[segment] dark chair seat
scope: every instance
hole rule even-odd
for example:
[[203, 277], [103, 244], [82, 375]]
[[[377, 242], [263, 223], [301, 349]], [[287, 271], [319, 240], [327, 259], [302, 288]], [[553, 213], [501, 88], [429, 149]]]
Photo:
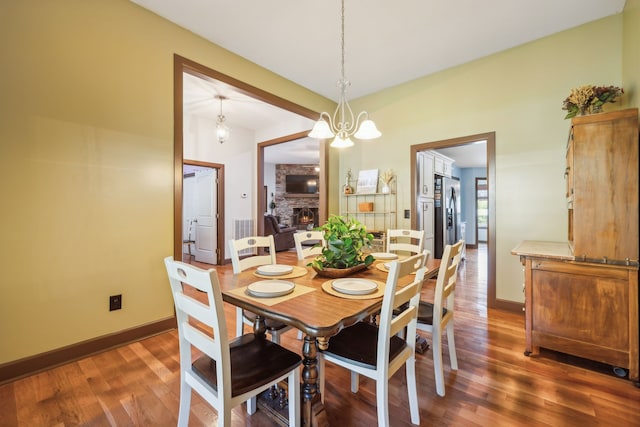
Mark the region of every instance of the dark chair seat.
[[[342, 330], [336, 335], [330, 338], [328, 349], [323, 352], [331, 354], [338, 358], [355, 362], [361, 366], [375, 368], [377, 363], [378, 332], [378, 328], [374, 325], [364, 322], [360, 322]], [[392, 336], [391, 341], [389, 355], [391, 359], [395, 358], [403, 349], [406, 345], [404, 340], [396, 336]]]
[[[433, 325], [433, 314], [434, 306], [431, 302], [420, 301], [419, 306], [417, 319], [418, 323], [422, 323], [430, 325]], [[443, 317], [447, 314], [447, 309], [443, 307], [443, 311], [442, 315]]]
[[[270, 341], [252, 334], [247, 334], [230, 341], [231, 367], [231, 382], [232, 396], [236, 396], [269, 383], [290, 371], [301, 364], [300, 356]], [[202, 356], [192, 363], [194, 372], [209, 384], [212, 388], [217, 389], [216, 362], [207, 356]]]

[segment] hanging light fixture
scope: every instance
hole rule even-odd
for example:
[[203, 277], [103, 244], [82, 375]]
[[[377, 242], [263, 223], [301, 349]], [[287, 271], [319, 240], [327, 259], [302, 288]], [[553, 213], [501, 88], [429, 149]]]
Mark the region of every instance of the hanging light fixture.
[[334, 138], [330, 146], [340, 148], [353, 146], [354, 144], [350, 137], [366, 140], [380, 137], [381, 133], [377, 128], [374, 122], [368, 118], [368, 113], [365, 111], [360, 112], [356, 118], [346, 99], [346, 92], [351, 83], [345, 78], [344, 17], [344, 0], [341, 1], [341, 77], [337, 84], [339, 88], [339, 102], [332, 117], [326, 112], [322, 112], [319, 119], [315, 124], [309, 136], [314, 138], [325, 139]]
[[222, 112], [222, 101], [228, 98], [225, 97], [218, 94], [215, 98], [220, 100], [220, 113], [216, 122], [216, 135], [219, 143], [224, 143], [229, 137], [230, 132], [230, 128], [224, 123], [226, 119]]

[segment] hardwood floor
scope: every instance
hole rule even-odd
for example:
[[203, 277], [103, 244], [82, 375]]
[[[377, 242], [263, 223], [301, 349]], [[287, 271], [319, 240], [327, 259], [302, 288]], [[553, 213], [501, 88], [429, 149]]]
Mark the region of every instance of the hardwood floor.
[[[523, 315], [486, 309], [486, 247], [467, 250], [467, 260], [462, 263], [457, 291], [455, 329], [459, 368], [458, 372], [449, 370], [448, 353], [444, 353], [446, 397], [436, 396], [431, 350], [418, 357], [418, 390], [422, 425], [479, 426], [640, 426], [640, 390], [627, 380], [614, 376], [610, 367], [546, 351], [543, 357], [524, 357]], [[179, 364], [177, 331], [171, 331], [0, 386], [0, 426], [176, 426], [179, 401]], [[349, 375], [345, 370], [328, 365], [325, 403], [331, 426], [370, 426], [376, 424], [375, 383], [362, 377], [358, 394], [349, 392]], [[401, 369], [391, 380], [389, 396], [392, 426], [410, 426], [404, 374]], [[211, 425], [216, 421], [216, 413], [194, 393], [190, 426]], [[260, 411], [249, 417], [244, 406], [234, 409], [233, 426], [269, 426], [274, 424]], [[293, 331], [283, 337], [283, 345], [298, 352], [301, 345]], [[230, 333], [234, 330], [234, 307], [228, 306], [226, 310]], [[295, 257], [294, 253], [278, 253], [278, 257]], [[229, 274], [231, 266], [224, 266], [219, 273]], [[433, 292], [430, 288], [423, 290], [425, 300]]]

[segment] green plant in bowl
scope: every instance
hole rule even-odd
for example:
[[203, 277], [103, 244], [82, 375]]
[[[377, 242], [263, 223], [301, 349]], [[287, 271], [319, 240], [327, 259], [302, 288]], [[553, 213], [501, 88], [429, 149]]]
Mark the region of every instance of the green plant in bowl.
[[364, 253], [363, 249], [369, 247], [373, 239], [373, 235], [367, 232], [366, 227], [354, 218], [347, 218], [336, 215], [331, 215], [326, 223], [315, 229], [323, 232], [326, 245], [321, 254], [316, 257], [309, 265], [321, 275], [335, 275], [340, 274], [331, 270], [345, 270], [352, 272], [368, 267], [375, 260], [372, 255]]

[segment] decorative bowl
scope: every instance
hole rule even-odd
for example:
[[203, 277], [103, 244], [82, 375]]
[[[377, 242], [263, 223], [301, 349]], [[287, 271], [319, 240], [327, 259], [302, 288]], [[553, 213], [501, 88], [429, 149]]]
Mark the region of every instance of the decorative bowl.
[[325, 267], [324, 269], [320, 270], [314, 266], [313, 268], [317, 273], [320, 277], [335, 278], [339, 278], [346, 277], [359, 271], [363, 270], [368, 267], [363, 263], [352, 267], [342, 269], [332, 268]]

